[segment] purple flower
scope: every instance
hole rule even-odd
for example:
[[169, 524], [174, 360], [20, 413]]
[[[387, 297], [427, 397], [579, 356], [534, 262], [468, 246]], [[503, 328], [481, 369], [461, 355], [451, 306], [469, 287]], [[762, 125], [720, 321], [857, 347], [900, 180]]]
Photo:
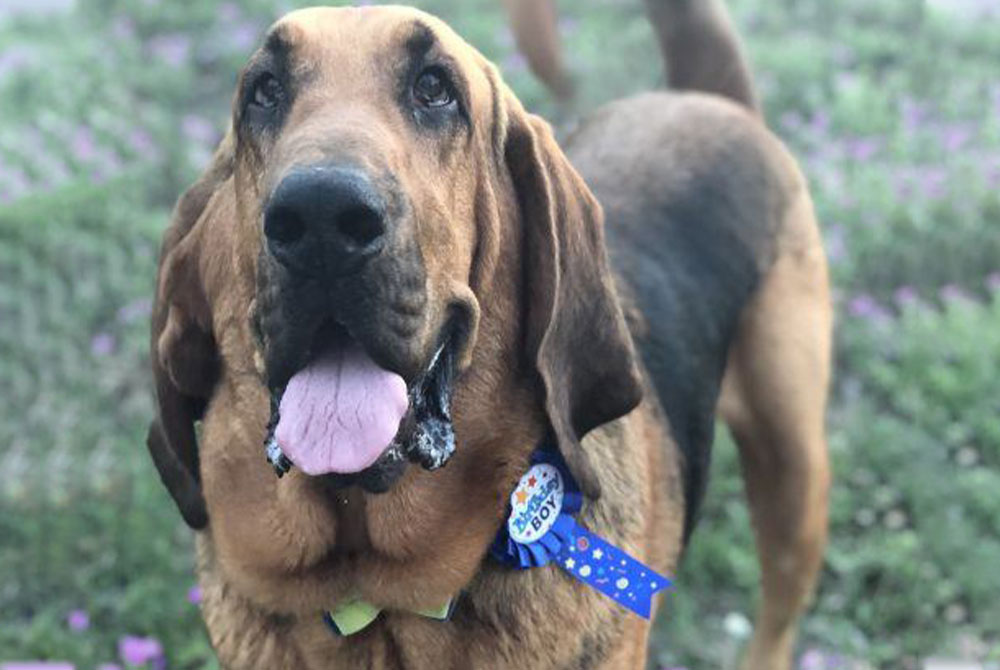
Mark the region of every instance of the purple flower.
[[191, 40], [188, 36], [181, 34], [167, 34], [154, 37], [148, 43], [148, 48], [153, 55], [172, 67], [179, 67], [187, 61], [191, 50]]
[[857, 162], [866, 162], [875, 156], [881, 150], [881, 140], [877, 138], [854, 138], [845, 141], [845, 148], [849, 158]]
[[948, 284], [941, 288], [939, 292], [940, 299], [945, 302], [968, 302], [973, 300], [972, 296], [961, 287], [955, 284]]
[[113, 36], [120, 41], [127, 41], [135, 38], [135, 23], [130, 17], [120, 16], [113, 19], [111, 31]]
[[236, 21], [241, 15], [240, 7], [234, 2], [224, 2], [218, 7], [217, 12], [219, 20], [225, 23], [230, 23]]
[[786, 130], [791, 131], [796, 131], [802, 127], [802, 118], [799, 113], [792, 111], [785, 111], [779, 118], [779, 125]]
[[146, 131], [142, 129], [134, 129], [129, 134], [127, 140], [129, 146], [135, 153], [148, 155], [156, 153], [156, 147], [150, 134]]
[[98, 152], [96, 140], [92, 131], [90, 128], [81, 126], [74, 131], [70, 141], [70, 148], [74, 158], [80, 161], [87, 162], [93, 161], [97, 156]]
[[902, 201], [907, 200], [915, 195], [915, 190], [912, 178], [906, 174], [901, 172], [891, 176], [893, 187], [895, 198]]
[[859, 294], [850, 300], [847, 307], [849, 314], [854, 317], [870, 321], [881, 321], [888, 320], [891, 316], [887, 309], [880, 304], [875, 298], [867, 294]]
[[946, 195], [947, 174], [943, 169], [937, 168], [925, 168], [919, 175], [920, 189], [928, 199], [936, 200], [940, 199]]
[[202, 592], [200, 586], [196, 585], [190, 588], [187, 594], [187, 600], [192, 604], [196, 605], [202, 603]]
[[249, 51], [256, 43], [262, 32], [262, 26], [254, 21], [244, 21], [228, 26], [226, 33], [226, 44], [229, 50], [237, 52], [242, 52]]
[[830, 116], [828, 112], [824, 110], [820, 110], [812, 117], [809, 123], [809, 129], [816, 134], [822, 136], [828, 133], [830, 126]]
[[120, 308], [116, 315], [118, 321], [122, 323], [130, 323], [146, 317], [151, 314], [151, 300], [148, 298], [139, 298], [128, 303]]
[[834, 74], [834, 85], [837, 90], [840, 91], [848, 90], [856, 87], [858, 82], [863, 78], [860, 75], [854, 72], [844, 70], [846, 71], [839, 71]]
[[577, 32], [579, 28], [579, 20], [571, 17], [560, 17], [558, 21], [558, 30], [561, 35], [571, 35]]
[[[990, 189], [996, 189], [1000, 188], [1000, 163], [996, 163], [988, 168], [987, 173], [987, 184]], [[1000, 109], [998, 109], [998, 115], [1000, 115]]]
[[907, 285], [898, 288], [894, 293], [894, 299], [897, 305], [901, 307], [916, 305], [919, 301], [919, 295], [915, 288]]
[[120, 665], [112, 663], [105, 663], [99, 664], [96, 668], [96, 670], [122, 670]]
[[74, 632], [81, 632], [87, 630], [90, 626], [90, 619], [88, 614], [86, 611], [77, 609], [68, 613], [67, 618], [67, 624], [70, 630]]
[[96, 163], [91, 170], [91, 178], [96, 182], [100, 182], [120, 171], [122, 165], [122, 161], [116, 153], [106, 149], [103, 149], [98, 152]]
[[23, 195], [31, 190], [31, 184], [26, 174], [21, 170], [16, 168], [4, 171], [2, 165], [0, 165], [0, 193], [4, 193], [12, 200]]
[[116, 346], [116, 340], [114, 336], [109, 333], [102, 332], [95, 335], [91, 341], [91, 352], [96, 356], [106, 356], [111, 354], [114, 350]]
[[809, 649], [800, 656], [798, 670], [824, 670], [826, 667], [825, 657], [821, 651], [814, 649]]
[[986, 277], [985, 283], [988, 290], [995, 293], [1000, 293], [1000, 271], [996, 271], [998, 272], [993, 272]]
[[125, 636], [119, 640], [118, 647], [119, 655], [126, 666], [142, 666], [148, 663], [159, 663], [163, 661], [164, 657], [162, 645], [159, 641], [151, 637], [145, 637]]
[[194, 141], [204, 144], [209, 144], [214, 141], [216, 135], [216, 131], [213, 125], [205, 118], [194, 114], [188, 114], [183, 117], [181, 124], [182, 131], [185, 136]]
[[901, 110], [902, 124], [905, 131], [909, 133], [915, 133], [924, 123], [928, 116], [928, 108], [926, 104], [919, 102], [907, 97], [902, 100], [901, 105]]
[[503, 59], [501, 68], [506, 75], [510, 75], [527, 71], [527, 63], [524, 57], [518, 52], [515, 51], [510, 53]]
[[939, 133], [945, 151], [949, 153], [953, 153], [961, 150], [973, 136], [972, 130], [967, 125], [961, 124], [949, 124], [942, 129]]
[[6, 47], [0, 55], [0, 78], [10, 74], [16, 73], [33, 64], [34, 60], [34, 53], [32, 49], [19, 45], [14, 45]]
[[499, 46], [510, 49], [514, 49], [515, 41], [514, 36], [507, 23], [503, 22], [499, 27], [496, 33], [496, 41]]

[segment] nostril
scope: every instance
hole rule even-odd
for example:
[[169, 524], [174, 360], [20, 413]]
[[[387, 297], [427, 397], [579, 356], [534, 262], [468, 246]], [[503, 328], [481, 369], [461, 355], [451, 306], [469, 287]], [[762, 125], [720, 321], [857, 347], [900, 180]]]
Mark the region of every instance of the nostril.
[[299, 213], [293, 210], [281, 206], [272, 208], [266, 217], [264, 227], [265, 236], [270, 240], [278, 244], [287, 245], [294, 243], [304, 236], [306, 228], [305, 223]]
[[350, 244], [358, 250], [368, 247], [385, 233], [385, 227], [382, 215], [377, 211], [366, 205], [355, 205], [347, 208], [338, 214], [336, 224], [339, 234]]

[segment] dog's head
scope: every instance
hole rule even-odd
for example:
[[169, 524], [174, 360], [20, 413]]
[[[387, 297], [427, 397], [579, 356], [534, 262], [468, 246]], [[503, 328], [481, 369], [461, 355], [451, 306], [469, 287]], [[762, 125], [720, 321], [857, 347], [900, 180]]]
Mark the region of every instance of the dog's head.
[[[557, 146], [546, 123], [526, 113], [486, 60], [439, 21], [414, 9], [390, 8], [302, 9], [277, 22], [241, 74], [234, 100], [232, 127], [203, 177], [180, 199], [162, 249], [152, 333], [153, 367], [160, 415], [150, 428], [149, 446], [162, 477], [190, 526], [206, 525], [194, 426], [221, 383], [263, 384], [275, 400], [277, 441], [304, 473], [382, 491], [402, 472], [401, 452], [422, 459], [451, 419], [451, 385], [470, 387], [455, 402], [498, 407], [502, 388], [520, 387], [533, 399], [523, 418], [551, 433], [586, 494], [599, 495], [599, 480], [579, 442], [591, 428], [629, 412], [639, 401], [639, 386], [633, 350], [608, 272], [599, 205]], [[455, 407], [456, 423], [481, 412]], [[492, 428], [481, 424], [458, 435]], [[260, 433], [260, 467], [266, 469]]]

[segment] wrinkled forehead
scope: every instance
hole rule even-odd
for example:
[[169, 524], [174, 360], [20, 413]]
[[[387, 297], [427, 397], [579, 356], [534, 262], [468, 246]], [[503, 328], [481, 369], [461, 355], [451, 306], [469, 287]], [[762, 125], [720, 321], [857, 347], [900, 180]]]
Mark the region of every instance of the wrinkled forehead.
[[327, 79], [338, 76], [377, 79], [380, 75], [419, 60], [431, 57], [447, 59], [477, 84], [476, 76], [484, 59], [441, 20], [414, 8], [399, 6], [374, 6], [370, 7], [317, 7], [297, 10], [280, 19], [270, 30], [264, 46], [255, 58], [278, 57], [285, 61], [290, 69], [297, 74], [319, 76]]

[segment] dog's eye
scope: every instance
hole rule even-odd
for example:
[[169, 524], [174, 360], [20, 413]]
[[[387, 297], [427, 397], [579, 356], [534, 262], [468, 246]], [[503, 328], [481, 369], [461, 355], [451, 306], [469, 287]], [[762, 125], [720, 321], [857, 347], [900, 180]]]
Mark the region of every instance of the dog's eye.
[[453, 87], [445, 72], [436, 66], [423, 70], [415, 81], [413, 88], [413, 95], [417, 102], [423, 106], [430, 108], [438, 108], [450, 105], [454, 100]]
[[269, 74], [265, 74], [255, 83], [252, 98], [252, 104], [263, 109], [270, 110], [278, 106], [284, 97], [284, 89], [279, 81], [273, 76]]

